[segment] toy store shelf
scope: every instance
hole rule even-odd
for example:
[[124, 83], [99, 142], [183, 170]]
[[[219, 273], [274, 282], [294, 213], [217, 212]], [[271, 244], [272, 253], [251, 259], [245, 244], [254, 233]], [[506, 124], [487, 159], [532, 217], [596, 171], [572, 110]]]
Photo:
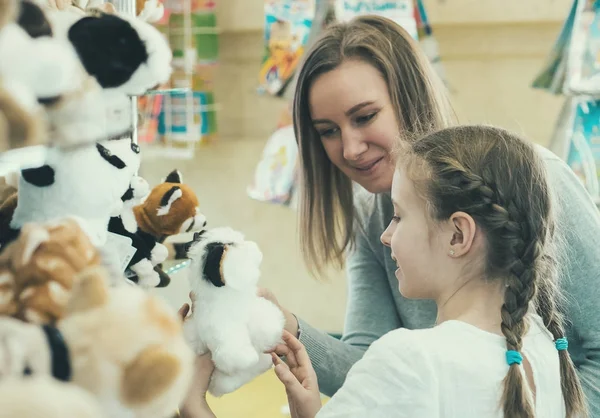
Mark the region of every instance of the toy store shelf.
[[190, 33], [194, 35], [203, 34], [219, 34], [223, 32], [222, 28], [212, 27], [195, 27], [190, 29], [182, 28], [169, 28], [169, 35], [182, 35]]
[[161, 94], [165, 95], [173, 93], [187, 93], [193, 91], [189, 88], [166, 88], [162, 89], [150, 90], [143, 95], [161, 95]]

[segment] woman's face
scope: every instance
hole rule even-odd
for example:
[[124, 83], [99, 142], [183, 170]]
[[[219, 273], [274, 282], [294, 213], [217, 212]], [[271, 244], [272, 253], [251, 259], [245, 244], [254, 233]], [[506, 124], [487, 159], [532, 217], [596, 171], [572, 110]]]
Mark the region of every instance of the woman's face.
[[391, 102], [386, 82], [378, 70], [368, 63], [358, 60], [347, 60], [334, 70], [321, 75], [314, 80], [309, 92], [309, 102], [312, 121], [327, 154], [332, 163], [351, 179], [372, 193], [390, 192], [395, 165], [390, 158], [390, 152], [399, 133], [396, 112]]

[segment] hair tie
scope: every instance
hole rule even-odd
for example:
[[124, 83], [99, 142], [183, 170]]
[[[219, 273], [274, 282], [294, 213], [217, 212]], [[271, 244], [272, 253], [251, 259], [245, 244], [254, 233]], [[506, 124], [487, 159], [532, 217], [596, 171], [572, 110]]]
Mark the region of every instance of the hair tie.
[[522, 355], [517, 351], [511, 350], [507, 350], [506, 353], [506, 360], [509, 366], [513, 365], [511, 364], [516, 364], [520, 365], [522, 362]]
[[555, 342], [555, 346], [558, 351], [568, 350], [568, 341], [566, 337], [563, 337], [558, 339]]

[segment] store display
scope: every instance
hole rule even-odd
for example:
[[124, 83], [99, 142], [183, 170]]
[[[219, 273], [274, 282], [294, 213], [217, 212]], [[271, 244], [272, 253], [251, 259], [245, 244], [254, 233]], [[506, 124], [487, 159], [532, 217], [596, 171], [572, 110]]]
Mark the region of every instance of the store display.
[[265, 0], [265, 52], [259, 75], [259, 87], [272, 95], [278, 94], [292, 77], [303, 54], [309, 37], [315, 16], [315, 0]]
[[292, 125], [288, 125], [278, 129], [268, 140], [262, 154], [261, 159], [255, 170], [253, 182], [247, 187], [247, 192], [250, 197], [257, 200], [266, 201], [285, 204], [289, 203], [296, 179], [296, 167], [298, 156], [298, 150]]
[[575, 95], [600, 96], [600, 3], [595, 0], [578, 0], [577, 7], [574, 21], [568, 57], [565, 89], [567, 94]]
[[537, 75], [532, 84], [533, 88], [543, 89], [554, 94], [563, 94], [566, 71], [566, 66], [568, 51], [570, 47], [573, 25], [577, 9], [578, 0], [574, 0], [568, 16], [564, 23], [560, 33], [541, 72]]
[[344, 22], [360, 15], [370, 14], [379, 15], [390, 19], [394, 21], [404, 28], [415, 39], [419, 38], [415, 18], [414, 0], [336, 0], [335, 5], [335, 12], [336, 20]]
[[219, 108], [215, 98], [214, 83], [218, 68], [219, 46], [219, 29], [217, 25], [216, 2], [208, 0], [165, 0], [165, 15], [155, 26], [167, 37], [173, 52], [173, 69], [168, 85], [168, 91], [163, 91], [161, 95], [147, 95], [139, 99], [138, 105], [141, 110], [140, 139], [145, 158], [164, 158], [191, 159], [195, 154], [197, 144], [203, 144], [216, 137], [218, 130], [216, 114]]
[[593, 0], [574, 0], [570, 12], [554, 45], [546, 65], [533, 82], [533, 87], [544, 89], [554, 94], [562, 94], [566, 99], [555, 125], [555, 130], [549, 147], [566, 162], [580, 179], [596, 203], [600, 206], [600, 57], [600, 2]]
[[596, 101], [576, 100], [574, 103], [574, 112], [571, 127], [567, 136], [569, 145], [566, 159], [567, 163], [581, 180], [592, 197], [596, 202], [600, 202], [600, 189], [599, 185], [600, 171], [600, 102]]

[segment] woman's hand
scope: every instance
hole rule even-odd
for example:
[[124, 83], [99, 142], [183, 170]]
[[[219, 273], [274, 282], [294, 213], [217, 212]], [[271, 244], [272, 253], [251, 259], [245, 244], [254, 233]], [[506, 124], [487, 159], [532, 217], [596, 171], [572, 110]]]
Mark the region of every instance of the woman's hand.
[[263, 288], [258, 288], [258, 296], [264, 298], [268, 300], [274, 304], [283, 312], [285, 319], [285, 323], [284, 328], [290, 333], [297, 338], [299, 331], [299, 326], [297, 318], [288, 310], [281, 306], [274, 294], [270, 290]]
[[[280, 381], [284, 384], [292, 418], [314, 418], [322, 406], [318, 384], [317, 377], [304, 346], [293, 335], [284, 330], [283, 337], [284, 344], [279, 344], [273, 349], [271, 353], [275, 367], [275, 372]], [[287, 361], [286, 365], [278, 356], [285, 356]]]
[[[211, 418], [215, 416], [210, 409], [206, 400], [206, 395], [214, 369], [214, 364], [211, 357], [211, 352], [197, 356], [194, 365], [194, 377], [186, 398], [181, 408], [181, 416], [185, 418]], [[190, 292], [190, 298], [192, 303], [191, 307], [186, 303], [179, 309], [178, 313], [183, 322], [189, 319], [188, 314], [191, 310], [193, 317], [196, 299], [192, 292]]]

